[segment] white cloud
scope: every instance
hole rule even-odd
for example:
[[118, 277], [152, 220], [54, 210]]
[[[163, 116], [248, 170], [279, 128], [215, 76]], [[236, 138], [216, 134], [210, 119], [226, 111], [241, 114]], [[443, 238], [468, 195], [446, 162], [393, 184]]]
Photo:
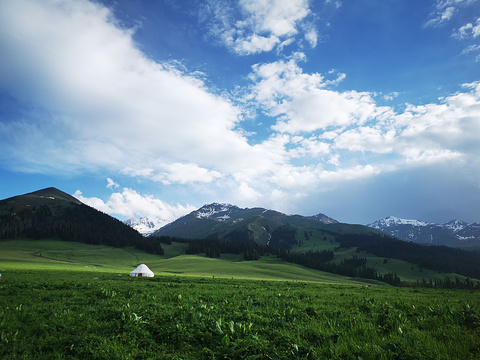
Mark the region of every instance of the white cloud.
[[88, 205], [106, 213], [115, 215], [126, 218], [137, 218], [146, 217], [152, 219], [162, 219], [167, 223], [176, 220], [177, 218], [187, 214], [196, 209], [196, 208], [190, 205], [185, 206], [168, 204], [159, 199], [155, 198], [151, 195], [143, 195], [130, 188], [125, 188], [120, 192], [112, 193], [106, 202], [96, 197], [85, 197], [80, 190], [77, 190], [73, 196]]
[[379, 122], [373, 127], [363, 126], [345, 131], [335, 138], [335, 149], [344, 149], [363, 152], [397, 154], [396, 168], [400, 167], [402, 162], [412, 165], [425, 165], [437, 162], [442, 162], [455, 160], [460, 161], [468, 160], [469, 163], [475, 163], [480, 149], [479, 143], [480, 135], [480, 88], [478, 83], [464, 85], [468, 92], [459, 92], [443, 99], [441, 103], [415, 106], [408, 106], [405, 112], [392, 115], [384, 122]]
[[[295, 53], [288, 59], [254, 65], [250, 74], [251, 86], [245, 89], [241, 104], [264, 112], [258, 120], [272, 123], [269, 136], [252, 145], [247, 140], [248, 132], [240, 130], [243, 109], [227, 98], [212, 93], [196, 74], [190, 74], [179, 65], [158, 63], [146, 57], [132, 40], [131, 30], [121, 28], [109, 10], [97, 3], [56, 0], [34, 1], [0, 1], [0, 47], [3, 51], [0, 66], [0, 88], [31, 109], [14, 118], [0, 122], [0, 158], [16, 169], [33, 172], [64, 173], [106, 170], [159, 182], [165, 185], [180, 184], [191, 192], [191, 184], [215, 197], [221, 193], [244, 203], [268, 204], [280, 210], [286, 204], [345, 181], [365, 178], [407, 167], [419, 167], [426, 164], [462, 162], [471, 169], [472, 178], [479, 179], [480, 84], [469, 84], [463, 91], [430, 104], [410, 106], [400, 113], [376, 103], [374, 94], [367, 92], [334, 90], [346, 75], [335, 71], [325, 74], [304, 72], [299, 64], [307, 59], [304, 53]], [[241, 3], [245, 15], [238, 23], [216, 8], [222, 22], [217, 33], [231, 40], [231, 46], [246, 46], [251, 53], [288, 45], [303, 30], [313, 47], [315, 30], [309, 34], [305, 22], [310, 12], [307, 1], [246, 1]], [[127, 188], [113, 193], [108, 201], [85, 197], [79, 192], [75, 195], [102, 211], [127, 217], [156, 216], [173, 219], [193, 209], [169, 204]], [[119, 185], [109, 178], [107, 188], [115, 190]]]
[[[435, 8], [437, 9], [430, 15], [430, 19], [425, 25], [425, 27], [434, 27], [443, 26], [448, 23], [455, 23], [454, 27], [459, 25], [451, 19], [458, 13], [461, 14], [455, 17], [458, 19], [463, 19], [467, 16], [476, 15], [476, 19], [452, 30], [452, 37], [465, 42], [471, 42], [477, 39], [480, 35], [480, 19], [475, 8], [471, 9], [467, 8], [471, 5], [477, 2], [479, 0], [437, 0]], [[460, 53], [464, 55], [472, 53], [478, 53], [475, 57], [475, 61], [480, 62], [479, 45], [475, 44], [470, 44]], [[470, 10], [468, 15], [465, 13]], [[464, 10], [461, 13], [460, 10]]]
[[120, 185], [114, 182], [111, 178], [107, 178], [107, 183], [108, 181], [107, 188], [111, 188], [111, 189], [120, 187]]
[[262, 107], [268, 115], [279, 117], [277, 122], [272, 128], [277, 131], [290, 133], [309, 132], [332, 127], [347, 127], [353, 124], [362, 124], [374, 118], [382, 116], [391, 109], [376, 106], [370, 93], [353, 91], [339, 92], [326, 89], [330, 85], [335, 85], [344, 78], [345, 74], [340, 74], [336, 81], [325, 81], [323, 76], [317, 73], [311, 74], [305, 74], [296, 62], [304, 58], [304, 54], [297, 54], [294, 58], [287, 61], [282, 60], [271, 63], [254, 65], [250, 78], [254, 84], [251, 88], [251, 92], [246, 98], [254, 101]]
[[11, 159], [24, 169], [46, 170], [52, 172], [94, 170], [104, 167], [116, 170], [130, 169], [135, 173], [158, 175], [160, 166], [166, 181], [177, 181], [180, 170], [189, 167], [191, 181], [209, 181], [220, 176], [223, 167], [238, 159], [247, 162], [258, 155], [248, 144], [246, 138], [236, 130], [240, 112], [228, 99], [210, 93], [202, 81], [167, 64], [156, 63], [141, 53], [132, 39], [130, 30], [120, 28], [109, 10], [101, 5], [82, 0], [70, 1], [21, 1], [0, 3], [0, 47], [3, 53], [0, 68], [0, 88], [34, 109], [31, 113], [24, 113], [22, 119], [2, 123], [2, 132], [21, 135], [2, 138], [3, 157]]
[[395, 130], [384, 131], [384, 129], [367, 127], [360, 127], [360, 128], [349, 130], [344, 132], [335, 139], [335, 148], [340, 149], [346, 149], [350, 151], [359, 151], [361, 152], [366, 151], [386, 154], [392, 152], [396, 141], [396, 134]]
[[326, 0], [326, 3], [333, 3], [333, 4], [337, 9], [341, 7], [342, 6], [342, 2], [339, 0]]
[[238, 191], [242, 202], [246, 201], [247, 204], [255, 203], [261, 198], [261, 194], [252, 188], [249, 184], [245, 182], [241, 182], [238, 188]]
[[392, 101], [393, 100], [399, 96], [399, 92], [394, 92], [387, 94], [383, 95], [383, 99], [388, 101]]
[[203, 21], [210, 21], [211, 33], [220, 39], [225, 46], [238, 54], [245, 55], [271, 51], [276, 47], [282, 48], [293, 41], [294, 37], [298, 34], [300, 29], [307, 28], [303, 37], [315, 48], [317, 41], [316, 29], [307, 21], [310, 12], [308, 0], [239, 0], [238, 10], [243, 20], [234, 19], [231, 15], [234, 10], [222, 2], [209, 2], [205, 9], [205, 13], [212, 15], [213, 21], [209, 16], [202, 14]]
[[305, 38], [308, 42], [312, 48], [315, 48], [318, 42], [318, 33], [316, 29], [317, 28], [311, 27], [306, 31]]
[[223, 176], [219, 172], [206, 169], [198, 166], [199, 165], [188, 163], [173, 163], [165, 166], [164, 172], [156, 176], [156, 180], [164, 183], [165, 184], [178, 183], [182, 184], [198, 182], [202, 182], [209, 183]]
[[430, 14], [430, 18], [425, 25], [427, 27], [431, 26], [432, 27], [440, 26], [450, 21], [453, 17], [458, 11], [460, 7], [464, 7], [470, 5], [478, 0], [437, 0], [435, 6], [435, 10]]
[[475, 24], [469, 23], [466, 24], [459, 28], [454, 34], [454, 36], [460, 39], [467, 39], [472, 38], [474, 39], [480, 36], [480, 16], [478, 19], [477, 17]]

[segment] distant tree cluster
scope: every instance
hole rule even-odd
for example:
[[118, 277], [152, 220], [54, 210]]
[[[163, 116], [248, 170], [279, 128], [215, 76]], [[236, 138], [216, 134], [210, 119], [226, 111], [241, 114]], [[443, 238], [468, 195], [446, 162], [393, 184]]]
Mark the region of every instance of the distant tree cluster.
[[457, 277], [453, 280], [448, 277], [443, 278], [445, 279], [433, 279], [435, 280], [429, 279], [430, 280], [423, 279], [417, 282], [409, 285], [413, 286], [433, 288], [458, 289], [480, 290], [480, 282], [474, 281], [467, 277], [466, 279], [462, 280]]
[[135, 243], [135, 248], [152, 254], [159, 255], [164, 255], [164, 250], [161, 245], [161, 244], [158, 240], [154, 238], [144, 237], [142, 235], [142, 237], [136, 240]]
[[286, 224], [275, 229], [271, 234], [270, 244], [272, 247], [279, 248], [289, 249], [293, 246], [298, 244], [296, 237], [296, 228], [288, 224]]
[[198, 254], [205, 253], [206, 257], [220, 257], [221, 253], [239, 254], [243, 253], [244, 259], [248, 261], [253, 260], [258, 260], [262, 256], [268, 254], [267, 248], [259, 245], [253, 242], [221, 240], [217, 239], [203, 239], [190, 242], [185, 252], [187, 254]]
[[278, 255], [282, 260], [298, 264], [310, 268], [350, 277], [359, 277], [367, 279], [372, 279], [388, 283], [395, 286], [399, 286], [402, 285], [401, 279], [394, 273], [380, 274], [373, 268], [365, 266], [367, 260], [364, 258], [359, 258], [355, 255], [351, 258], [344, 259], [343, 261], [338, 264], [331, 262], [327, 259], [333, 259], [333, 252], [329, 250], [318, 252], [312, 252], [302, 253], [280, 250]]

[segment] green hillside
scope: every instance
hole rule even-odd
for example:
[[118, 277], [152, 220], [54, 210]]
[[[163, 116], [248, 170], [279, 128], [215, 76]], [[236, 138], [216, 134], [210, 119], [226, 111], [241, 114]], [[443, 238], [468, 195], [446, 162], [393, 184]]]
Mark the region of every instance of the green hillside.
[[11, 271], [20, 270], [57, 270], [62, 272], [77, 271], [89, 273], [93, 276], [104, 273], [117, 273], [126, 275], [141, 263], [147, 264], [156, 275], [181, 276], [195, 276], [223, 278], [277, 280], [307, 281], [337, 284], [371, 284], [371, 281], [350, 278], [302, 267], [298, 265], [286, 263], [275, 257], [266, 257], [259, 261], [243, 261], [239, 256], [225, 255], [218, 259], [214, 259], [201, 256], [183, 254], [185, 244], [177, 243], [170, 245], [165, 245], [165, 255], [161, 256], [150, 254], [131, 247], [119, 248], [101, 245], [92, 245], [54, 240], [34, 240], [16, 239], [18, 240], [0, 241], [0, 270], [6, 277]]

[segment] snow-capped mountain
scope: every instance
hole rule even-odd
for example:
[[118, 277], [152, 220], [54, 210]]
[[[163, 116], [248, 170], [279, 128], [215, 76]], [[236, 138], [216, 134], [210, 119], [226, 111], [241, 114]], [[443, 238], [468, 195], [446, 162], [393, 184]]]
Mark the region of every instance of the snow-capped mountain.
[[367, 225], [368, 226], [380, 229], [384, 227], [389, 227], [399, 225], [423, 226], [425, 226], [431, 225], [430, 223], [418, 220], [410, 219], [404, 219], [392, 216], [390, 216], [383, 219], [377, 221], [371, 224]]
[[397, 218], [398, 217], [390, 216], [387, 218], [375, 221], [367, 226], [377, 229], [387, 234], [392, 235], [404, 240], [419, 243], [423, 243], [440, 245], [457, 246], [475, 244], [480, 244], [480, 224], [476, 223], [469, 224], [460, 220], [453, 220], [444, 224], [438, 224], [417, 220]]
[[327, 224], [331, 224], [338, 223], [338, 221], [321, 213], [311, 216], [306, 217], [309, 219], [311, 219]]
[[322, 214], [318, 214], [311, 217], [305, 217], [298, 215], [287, 215], [278, 211], [261, 208], [240, 208], [234, 205], [223, 203], [213, 203], [205, 205], [198, 209], [157, 230], [154, 234], [159, 236], [163, 235], [174, 236], [184, 238], [204, 238], [214, 236], [222, 238], [232, 233], [245, 232], [256, 238], [261, 237], [267, 239], [270, 234], [276, 227], [288, 224], [303, 226], [308, 223], [312, 225], [306, 227], [315, 227], [316, 223], [328, 224], [335, 223], [337, 221]]
[[148, 236], [152, 234], [159, 229], [169, 222], [165, 220], [160, 218], [149, 218], [144, 217], [140, 218], [131, 218], [123, 222], [133, 228], [143, 235]]
[[240, 209], [236, 206], [230, 204], [224, 203], [214, 203], [205, 205], [192, 213], [192, 215], [199, 219], [214, 219], [218, 220], [223, 221], [230, 219], [232, 215]]

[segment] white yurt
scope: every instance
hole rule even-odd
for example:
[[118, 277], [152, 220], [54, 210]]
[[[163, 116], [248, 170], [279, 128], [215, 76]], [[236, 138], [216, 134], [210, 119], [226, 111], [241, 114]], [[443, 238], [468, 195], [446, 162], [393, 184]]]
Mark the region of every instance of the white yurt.
[[154, 273], [144, 264], [140, 264], [137, 268], [130, 273], [130, 276], [135, 277], [154, 277]]

